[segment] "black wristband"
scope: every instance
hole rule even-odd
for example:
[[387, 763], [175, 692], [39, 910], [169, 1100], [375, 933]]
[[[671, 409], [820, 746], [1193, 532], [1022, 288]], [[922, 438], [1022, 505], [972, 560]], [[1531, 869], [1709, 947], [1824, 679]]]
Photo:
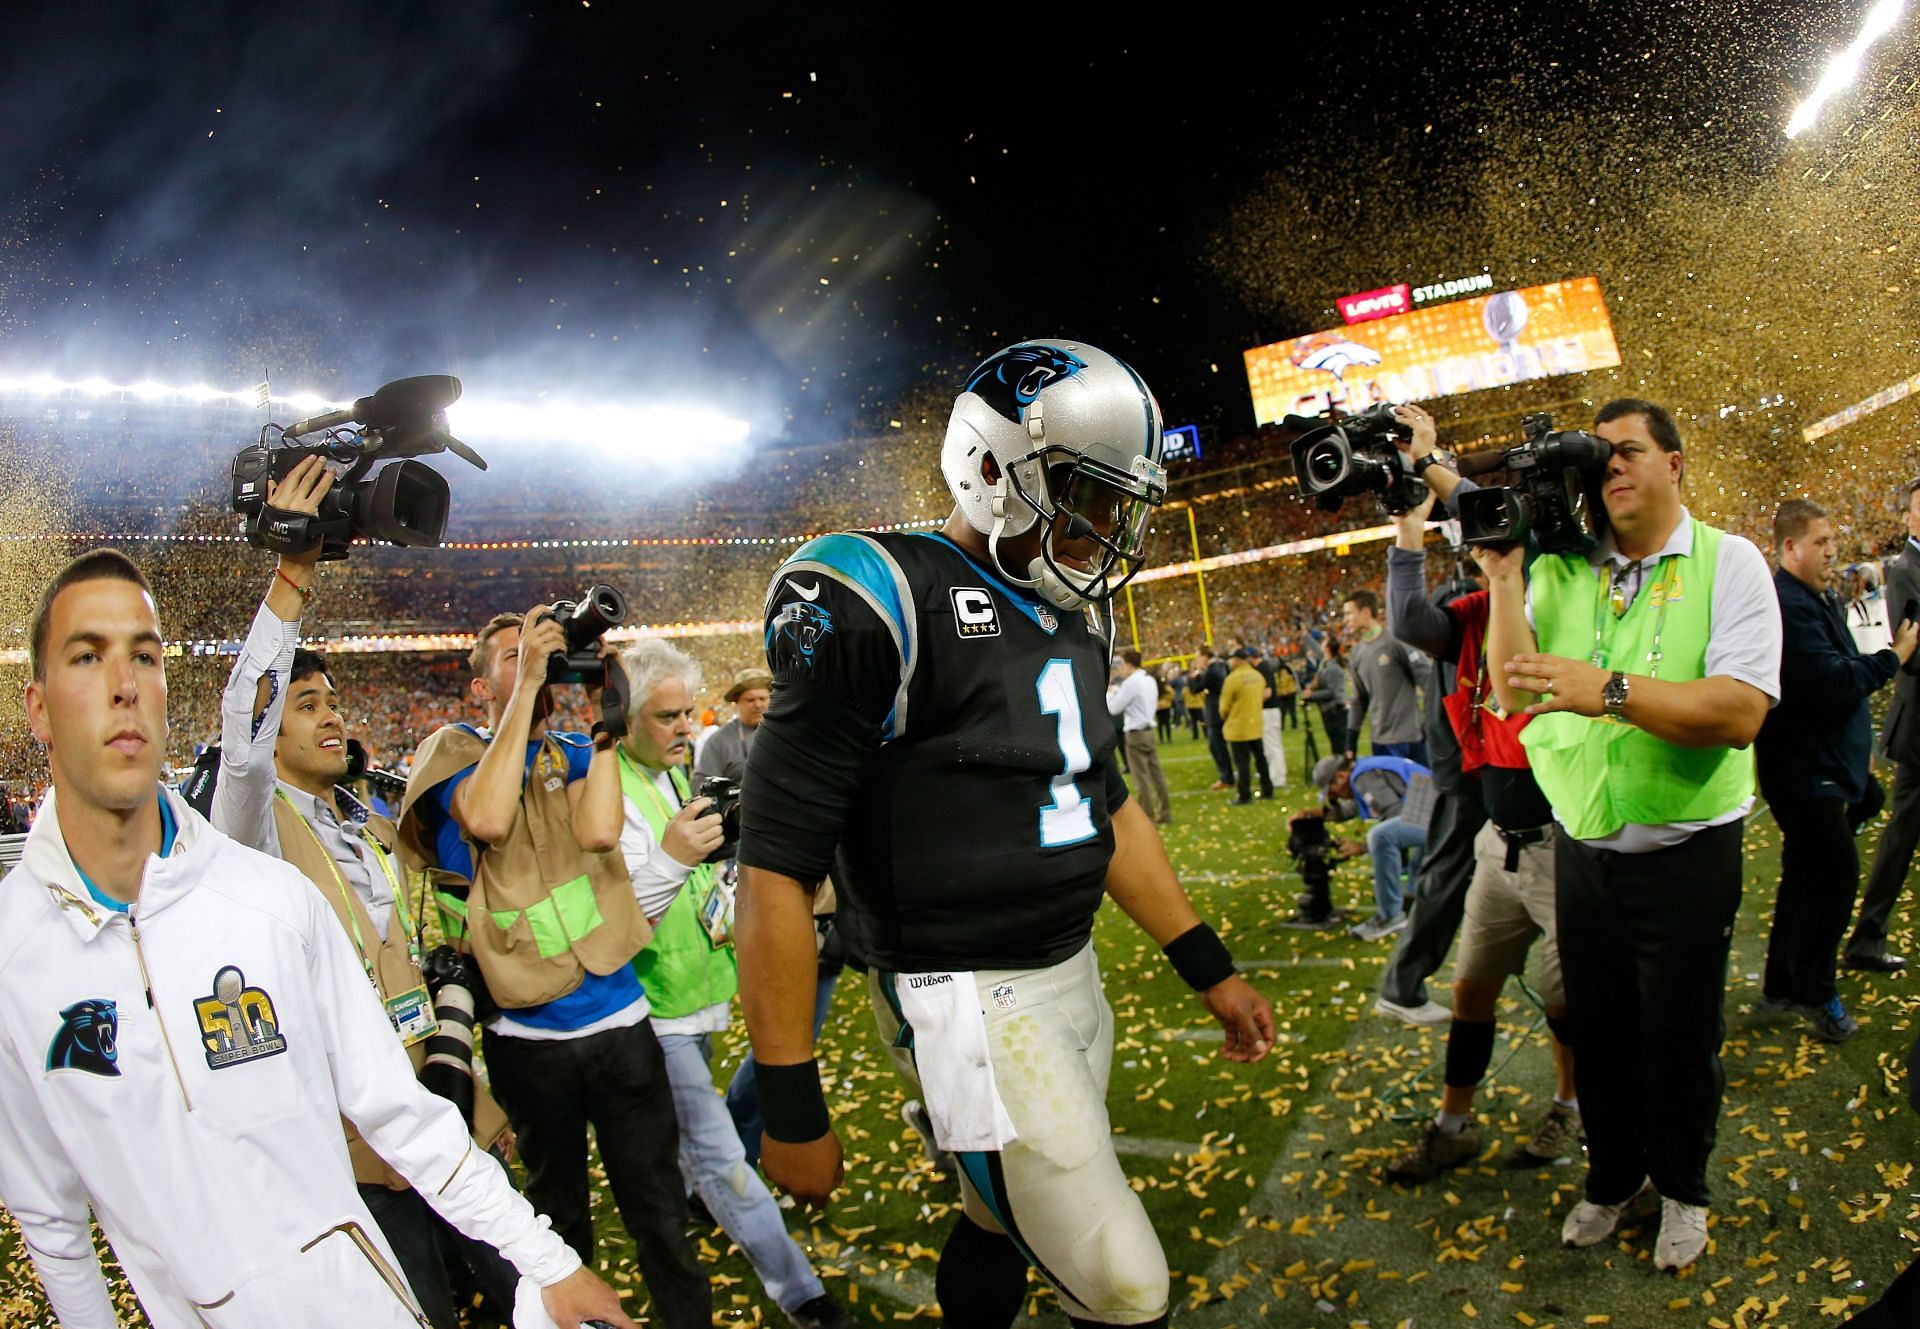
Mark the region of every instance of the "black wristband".
[[808, 1143], [831, 1132], [831, 1121], [821, 1085], [817, 1060], [799, 1064], [777, 1066], [756, 1062], [755, 1072], [765, 1133], [771, 1138], [782, 1143]]
[[1223, 942], [1209, 925], [1202, 922], [1170, 942], [1163, 950], [1178, 974], [1196, 991], [1203, 991], [1236, 974], [1233, 958]]

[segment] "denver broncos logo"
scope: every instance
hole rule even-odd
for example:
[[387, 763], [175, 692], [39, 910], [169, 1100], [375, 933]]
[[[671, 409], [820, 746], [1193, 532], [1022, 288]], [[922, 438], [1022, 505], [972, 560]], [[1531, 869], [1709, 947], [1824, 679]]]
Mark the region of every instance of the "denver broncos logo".
[[51, 1042], [45, 1067], [49, 1072], [64, 1070], [81, 1071], [105, 1077], [117, 1077], [122, 1074], [117, 1065], [117, 1004], [111, 999], [84, 999], [60, 1011], [63, 1023]]
[[1303, 369], [1329, 372], [1342, 382], [1345, 370], [1357, 366], [1372, 366], [1382, 363], [1382, 354], [1375, 349], [1349, 340], [1338, 331], [1326, 331], [1299, 339], [1289, 357], [1292, 363]]
[[833, 633], [831, 612], [808, 601], [797, 601], [784, 605], [769, 627], [769, 646], [775, 640], [786, 643], [801, 662], [811, 666], [814, 662], [814, 654], [822, 638]]
[[999, 352], [977, 367], [967, 381], [964, 392], [975, 394], [996, 411], [1016, 423], [1021, 422], [1023, 412], [1049, 383], [1074, 376], [1086, 367], [1085, 362], [1064, 349], [1042, 344], [1022, 344]]

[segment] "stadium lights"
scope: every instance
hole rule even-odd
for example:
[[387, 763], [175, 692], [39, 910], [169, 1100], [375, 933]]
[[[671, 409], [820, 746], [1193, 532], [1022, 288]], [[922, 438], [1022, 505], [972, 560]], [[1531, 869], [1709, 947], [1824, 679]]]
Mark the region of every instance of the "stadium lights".
[[[644, 455], [672, 446], [707, 463], [727, 459], [726, 454], [744, 446], [751, 430], [748, 422], [699, 408], [607, 403], [577, 404], [546, 398], [533, 402], [467, 397], [449, 409], [450, 422], [459, 434], [479, 440], [522, 441], [560, 438], [595, 442], [605, 451], [618, 455]], [[122, 385], [96, 375], [74, 381], [41, 373], [0, 377], [0, 396], [51, 396], [71, 394], [96, 398], [128, 396], [149, 404], [174, 399], [202, 405], [221, 401], [256, 406], [259, 390], [225, 391], [203, 383], [176, 387], [149, 379]], [[309, 415], [353, 405], [311, 391], [273, 392], [272, 403]]]
[[1904, 8], [1905, 0], [1879, 0], [1866, 16], [1861, 29], [1850, 46], [1830, 60], [1812, 94], [1794, 110], [1785, 131], [1788, 138], [1796, 137], [1812, 125], [1825, 103], [1852, 84], [1862, 69], [1867, 48], [1894, 27]]

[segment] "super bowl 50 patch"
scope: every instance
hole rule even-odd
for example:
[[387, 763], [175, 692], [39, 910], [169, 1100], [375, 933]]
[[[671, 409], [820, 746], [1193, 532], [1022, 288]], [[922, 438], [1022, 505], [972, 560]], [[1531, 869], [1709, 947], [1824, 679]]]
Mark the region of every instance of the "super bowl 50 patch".
[[261, 988], [248, 986], [240, 968], [230, 965], [221, 968], [214, 977], [212, 994], [196, 1000], [194, 1005], [209, 1068], [216, 1070], [285, 1052], [288, 1044], [279, 1030], [275, 1008], [269, 995]]

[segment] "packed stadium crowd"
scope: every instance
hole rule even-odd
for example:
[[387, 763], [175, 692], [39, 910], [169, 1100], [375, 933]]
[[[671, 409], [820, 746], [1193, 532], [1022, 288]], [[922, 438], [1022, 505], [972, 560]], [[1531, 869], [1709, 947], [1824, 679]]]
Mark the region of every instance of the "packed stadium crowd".
[[[1166, 1324], [1166, 1261], [1153, 1223], [1104, 1139], [1112, 1023], [1093, 956], [1093, 915], [1104, 895], [1144, 931], [1216, 1023], [1227, 1060], [1257, 1063], [1277, 1044], [1273, 1011], [1175, 878], [1154, 828], [1177, 822], [1160, 745], [1201, 742], [1220, 801], [1244, 808], [1304, 784], [1313, 795], [1284, 819], [1301, 891], [1281, 926], [1387, 945], [1374, 1011], [1447, 1034], [1443, 1084], [1434, 1114], [1382, 1169], [1392, 1183], [1422, 1184], [1486, 1156], [1489, 1130], [1477, 1111], [1505, 983], [1537, 960], [1555, 1087], [1518, 1151], [1533, 1163], [1585, 1155], [1586, 1181], [1560, 1232], [1568, 1248], [1608, 1244], [1637, 1204], [1659, 1207], [1653, 1264], [1681, 1271], [1710, 1256], [1708, 1161], [1720, 1122], [1728, 944], [1742, 883], [1741, 829], [1760, 791], [1785, 837], [1763, 1003], [1830, 1044], [1856, 1035], [1835, 971], [1899, 972], [1887, 929], [1920, 828], [1920, 746], [1892, 736], [1893, 810], [1854, 928], [1858, 834], [1885, 802], [1869, 767], [1869, 700], [1899, 677], [1888, 735], [1912, 704], [1917, 627], [1898, 612], [1920, 588], [1920, 480], [1897, 495], [1910, 544], [1887, 563], [1888, 496], [1864, 470], [1812, 501], [1680, 503], [1690, 454], [1671, 415], [1637, 398], [1602, 407], [1606, 512], [1569, 548], [1455, 545], [1433, 531], [1470, 492], [1422, 407], [1396, 407], [1414, 494], [1384, 515], [1364, 493], [1340, 512], [1304, 503], [1267, 454], [1242, 446], [1170, 507], [1155, 406], [1124, 365], [1082, 345], [1013, 347], [975, 373], [952, 418], [992, 446], [942, 455], [949, 491], [932, 489], [911, 438], [875, 444], [875, 488], [917, 523], [952, 508], [938, 537], [839, 532], [788, 545], [633, 543], [611, 523], [569, 523], [566, 536], [428, 551], [363, 550], [324, 566], [314, 545], [271, 556], [224, 539], [232, 519], [202, 504], [135, 563], [98, 550], [57, 569], [26, 633], [30, 737], [4, 730], [5, 815], [43, 808], [23, 869], [49, 889], [0, 901], [0, 934], [49, 936], [31, 982], [107, 972], [47, 921], [73, 905], [98, 929], [170, 889], [168, 870], [233, 839], [251, 856], [203, 864], [208, 894], [248, 884], [330, 958], [311, 991], [275, 962], [271, 928], [197, 1000], [206, 1056], [171, 1069], [183, 1097], [222, 1103], [235, 1069], [272, 1058], [284, 1093], [315, 1104], [274, 1148], [346, 1157], [262, 1232], [272, 1244], [336, 1212], [370, 1214], [411, 1300], [315, 1259], [281, 1276], [379, 1323], [454, 1326], [462, 1295], [530, 1324], [632, 1323], [594, 1270], [587, 1127], [659, 1323], [709, 1324], [714, 1294], [685, 1227], [694, 1204], [741, 1246], [769, 1297], [799, 1329], [854, 1323], [794, 1241], [773, 1190], [821, 1203], [844, 1175], [814, 1045], [842, 965], [862, 970], [927, 1156], [964, 1179], [936, 1290], [954, 1323], [1009, 1324], [1034, 1267], [1077, 1324]], [[124, 1243], [126, 1217], [163, 1202], [67, 1158], [68, 1103], [0, 1078], [15, 1124], [0, 1146], [0, 1183], [51, 1302], [73, 1323], [108, 1323], [85, 1230], [88, 1200], [157, 1323], [217, 1289], [189, 1234]], [[1027, 374], [1085, 375], [1141, 439], [1091, 429], [1036, 448], [987, 369]], [[131, 1020], [111, 1038], [119, 989], [60, 1008], [48, 1068], [166, 1081]], [[1382, 524], [1393, 535], [1110, 587], [1152, 555], [1235, 553]], [[733, 624], [701, 635], [621, 637], [587, 616], [519, 611], [617, 584], [633, 622]], [[72, 679], [111, 655], [111, 740], [81, 780], [71, 735], [100, 695]], [[1018, 825], [1002, 872], [951, 880], [959, 836]], [[279, 482], [273, 502], [295, 525], [316, 513], [333, 478], [314, 458]], [[720, 1096], [710, 1057], [739, 997], [753, 1051]], [[165, 1093], [139, 1144], [191, 1154], [197, 1128]], [[82, 849], [55, 819], [110, 812], [114, 780], [136, 791], [113, 833]], [[1365, 859], [1372, 897], [1357, 915], [1331, 897], [1334, 868]], [[166, 713], [143, 713], [140, 680], [162, 662], [154, 631], [189, 646], [166, 661]], [[924, 825], [931, 790], [976, 814], [965, 830]], [[795, 505], [826, 527], [852, 505], [820, 488]], [[313, 1042], [280, 1035], [287, 1011], [331, 1013]], [[403, 633], [462, 634], [425, 650], [359, 648]], [[288, 1292], [243, 1286], [228, 1294], [251, 1316]], [[199, 964], [213, 955], [181, 931], [155, 939]], [[1656, 1069], [1664, 1091], [1658, 1120], [1634, 1100]], [[193, 1215], [216, 1201], [192, 1187], [168, 1212]], [[1037, 1062], [1087, 1070], [1068, 1093]], [[1306, 769], [1288, 770], [1289, 732], [1303, 730]], [[525, 1199], [501, 1168], [518, 1140]], [[1452, 955], [1451, 993], [1427, 990]], [[1087, 1147], [1048, 1151], [1056, 1127]], [[1032, 510], [1009, 530], [1011, 493]], [[1082, 1241], [1091, 1204], [1105, 1236]]]

